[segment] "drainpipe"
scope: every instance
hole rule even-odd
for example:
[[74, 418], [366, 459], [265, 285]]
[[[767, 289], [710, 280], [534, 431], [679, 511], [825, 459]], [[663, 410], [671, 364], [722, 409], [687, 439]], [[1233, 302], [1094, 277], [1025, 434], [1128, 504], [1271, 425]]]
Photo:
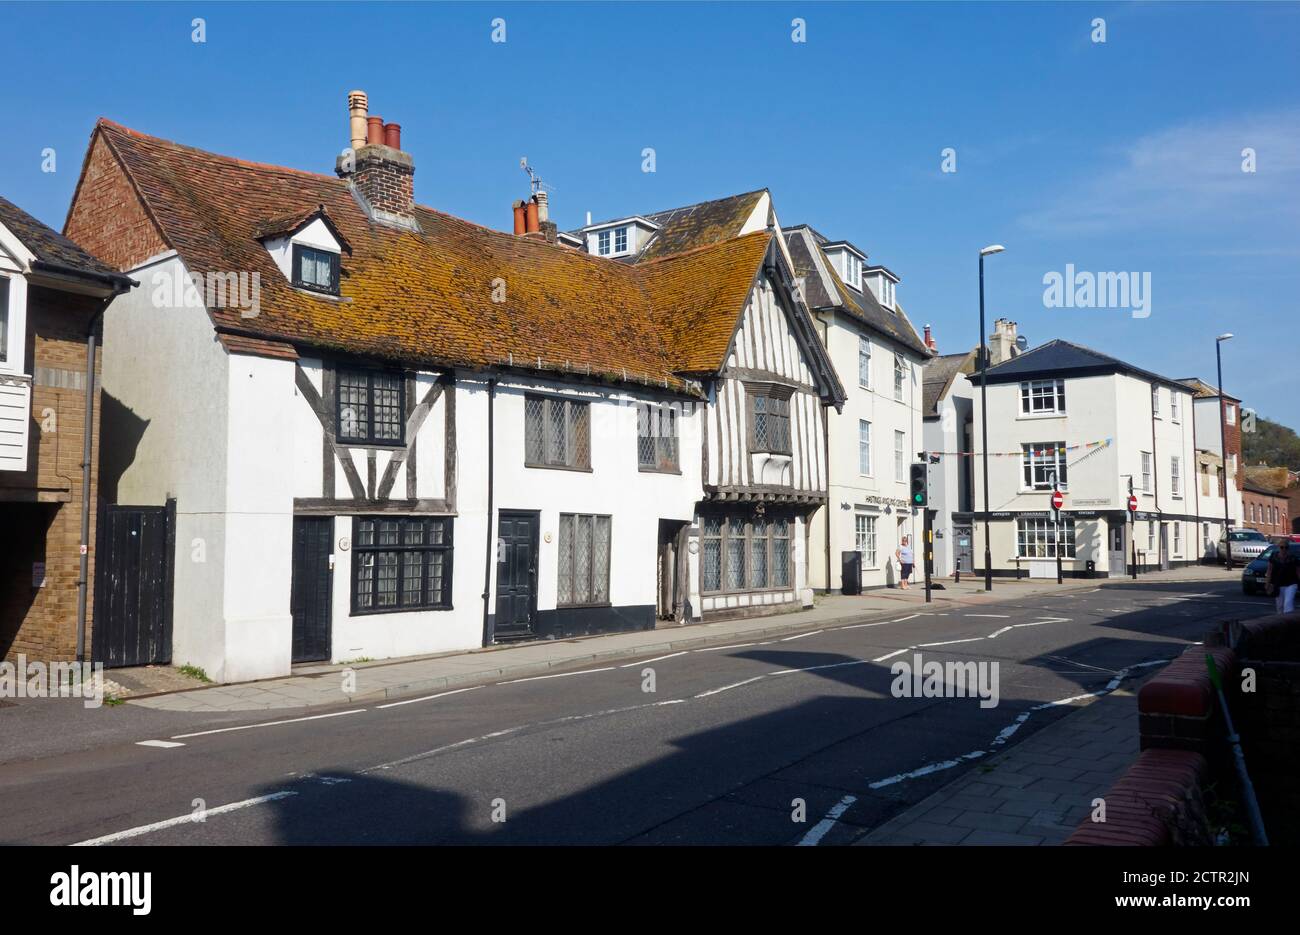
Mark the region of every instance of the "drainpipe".
[[489, 377], [487, 384], [488, 389], [487, 444], [487, 511], [485, 561], [485, 581], [483, 595], [483, 643], [485, 647], [490, 644], [489, 615], [492, 568], [494, 561], [494, 486], [494, 405], [497, 377]]
[[[1153, 495], [1155, 502], [1155, 511], [1159, 521], [1163, 516], [1159, 501], [1159, 460], [1157, 448], [1156, 431], [1155, 399], [1159, 387], [1155, 384], [1151, 384], [1152, 395], [1151, 410], [1152, 468]], [[1157, 570], [1160, 570], [1163, 564], [1164, 549], [1163, 522], [1158, 521], [1156, 528], [1157, 554]]]

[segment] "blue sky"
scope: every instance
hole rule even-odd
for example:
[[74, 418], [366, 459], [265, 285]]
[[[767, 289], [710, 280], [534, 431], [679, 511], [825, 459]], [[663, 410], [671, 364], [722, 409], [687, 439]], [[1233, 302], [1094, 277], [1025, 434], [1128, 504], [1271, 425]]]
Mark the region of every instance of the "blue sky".
[[[226, 154], [328, 173], [347, 140], [346, 91], [366, 89], [373, 113], [403, 124], [404, 147], [416, 157], [416, 197], [423, 203], [494, 227], [509, 227], [511, 201], [527, 193], [518, 158], [525, 154], [552, 187], [552, 214], [563, 228], [580, 225], [589, 209], [597, 218], [652, 211], [761, 187], [772, 189], [782, 224], [810, 223], [834, 238], [848, 238], [903, 277], [898, 298], [917, 325], [930, 323], [945, 354], [977, 341], [977, 248], [998, 241], [1009, 249], [988, 262], [988, 317], [1012, 317], [1033, 345], [1057, 336], [1083, 343], [1172, 377], [1214, 377], [1214, 335], [1228, 330], [1224, 384], [1262, 414], [1300, 427], [1300, 394], [1295, 391], [1300, 308], [1300, 4], [913, 3], [619, 4], [196, 4], [22, 5], [0, 6], [0, 47], [11, 78], [5, 134], [0, 139], [0, 193], [61, 229], [93, 122], [102, 114], [139, 130]], [[1150, 272], [1151, 316], [1142, 320], [1116, 309], [1045, 308], [1043, 276], [1071, 264], [1079, 271]], [[490, 42], [492, 18], [505, 17], [507, 42]], [[191, 42], [192, 18], [206, 20], [206, 43]], [[1090, 41], [1094, 17], [1106, 19], [1106, 43]], [[806, 20], [807, 42], [791, 42], [793, 18]], [[957, 172], [941, 172], [941, 151], [955, 149]], [[641, 172], [643, 148], [656, 149], [656, 172]], [[1240, 171], [1245, 147], [1256, 150], [1257, 171]], [[56, 172], [40, 171], [45, 148], [56, 150]]]

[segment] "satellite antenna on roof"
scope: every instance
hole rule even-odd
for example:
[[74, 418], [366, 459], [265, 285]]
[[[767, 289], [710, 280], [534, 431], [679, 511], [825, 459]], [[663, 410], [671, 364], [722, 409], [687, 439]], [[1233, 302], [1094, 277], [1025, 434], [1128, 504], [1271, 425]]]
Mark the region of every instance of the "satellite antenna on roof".
[[549, 191], [555, 191], [554, 187], [544, 182], [532, 167], [528, 165], [527, 157], [525, 156], [520, 158], [520, 167], [529, 176], [531, 193], [535, 194], [544, 188]]
[[1023, 353], [1027, 349], [1028, 345], [1027, 337], [1021, 333], [1015, 340], [1015, 345], [1018, 350]]

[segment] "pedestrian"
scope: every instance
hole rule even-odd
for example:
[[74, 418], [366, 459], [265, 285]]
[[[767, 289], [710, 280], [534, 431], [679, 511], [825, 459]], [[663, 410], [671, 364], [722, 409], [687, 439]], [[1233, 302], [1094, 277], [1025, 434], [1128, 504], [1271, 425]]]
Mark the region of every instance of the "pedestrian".
[[910, 577], [912, 573], [914, 560], [913, 551], [909, 544], [909, 537], [903, 535], [899, 547], [896, 551], [896, 557], [901, 567], [900, 586], [901, 590], [908, 590]]
[[1297, 559], [1290, 549], [1288, 539], [1282, 539], [1273, 555], [1269, 558], [1266, 576], [1266, 593], [1275, 594], [1276, 613], [1293, 613], [1295, 609], [1295, 600], [1300, 576], [1298, 576]]

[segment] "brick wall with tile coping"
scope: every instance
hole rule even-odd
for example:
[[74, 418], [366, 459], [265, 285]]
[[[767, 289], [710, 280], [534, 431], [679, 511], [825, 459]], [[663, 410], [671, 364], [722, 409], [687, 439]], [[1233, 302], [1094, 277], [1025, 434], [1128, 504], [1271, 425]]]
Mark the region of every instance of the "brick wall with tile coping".
[[[1132, 845], [1151, 846], [1213, 843], [1205, 808], [1207, 790], [1214, 784], [1225, 790], [1225, 799], [1237, 798], [1239, 787], [1219, 703], [1204, 659], [1207, 653], [1215, 657], [1272, 843], [1294, 842], [1300, 810], [1300, 786], [1295, 779], [1294, 752], [1300, 740], [1300, 613], [1231, 623], [1207, 635], [1204, 645], [1192, 645], [1139, 691], [1140, 756], [1105, 796], [1106, 822], [1085, 819], [1065, 843], [1077, 845]], [[1255, 691], [1242, 691], [1244, 672], [1255, 673]]]

